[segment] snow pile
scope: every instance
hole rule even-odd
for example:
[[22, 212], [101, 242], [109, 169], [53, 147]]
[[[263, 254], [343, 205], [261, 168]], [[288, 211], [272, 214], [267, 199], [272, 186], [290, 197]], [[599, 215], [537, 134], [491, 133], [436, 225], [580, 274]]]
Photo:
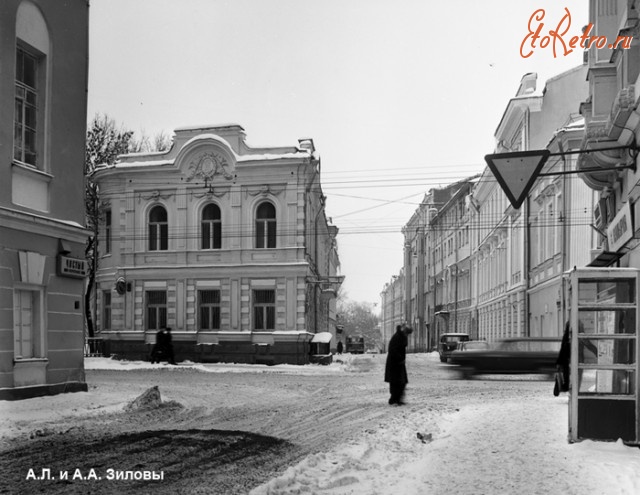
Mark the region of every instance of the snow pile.
[[161, 363], [153, 364], [147, 361], [124, 361], [108, 358], [95, 357], [85, 358], [85, 370], [108, 370], [125, 371], [161, 369], [169, 367], [173, 370], [180, 369], [192, 369], [208, 373], [271, 373], [305, 375], [332, 374], [351, 370], [354, 356], [346, 354], [334, 359], [334, 362], [328, 365], [313, 364], [303, 365], [291, 365], [287, 364], [275, 365], [248, 364], [236, 363], [196, 363], [189, 361], [179, 362], [177, 366]]

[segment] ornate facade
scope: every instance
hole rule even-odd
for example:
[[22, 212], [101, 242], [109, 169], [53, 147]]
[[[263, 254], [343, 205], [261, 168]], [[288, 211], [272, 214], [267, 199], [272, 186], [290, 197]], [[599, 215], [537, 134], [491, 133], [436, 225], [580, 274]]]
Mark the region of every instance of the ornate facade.
[[592, 46], [588, 52], [588, 72], [589, 92], [580, 108], [587, 127], [580, 148], [592, 152], [579, 155], [578, 169], [586, 171], [580, 176], [598, 197], [593, 211], [593, 222], [599, 233], [597, 249], [593, 251], [591, 266], [640, 267], [640, 257], [638, 223], [640, 216], [640, 175], [638, 155], [640, 148], [640, 114], [638, 110], [640, 99], [640, 2], [636, 0], [590, 0], [590, 22], [595, 26], [593, 34], [613, 41], [620, 37], [630, 37], [630, 43], [613, 48]]
[[115, 165], [100, 167], [94, 174], [107, 220], [99, 240], [100, 263], [96, 281], [99, 330], [111, 354], [145, 359], [159, 327], [172, 326], [178, 360], [305, 364], [310, 358], [310, 343], [316, 333], [329, 332], [335, 337], [335, 294], [340, 284], [336, 238], [338, 231], [325, 216], [325, 201], [320, 182], [320, 161], [311, 139], [299, 139], [299, 147], [275, 148], [250, 148], [245, 142], [245, 132], [239, 125], [176, 129], [172, 149], [165, 153], [125, 155]]

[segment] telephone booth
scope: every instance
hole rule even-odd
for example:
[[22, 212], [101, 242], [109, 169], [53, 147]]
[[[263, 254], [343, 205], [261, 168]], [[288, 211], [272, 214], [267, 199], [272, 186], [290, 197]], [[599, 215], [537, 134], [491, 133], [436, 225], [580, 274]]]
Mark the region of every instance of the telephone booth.
[[639, 270], [628, 268], [580, 268], [568, 273], [565, 300], [567, 305], [571, 336], [571, 375], [569, 397], [569, 441], [573, 442], [586, 439], [612, 441], [620, 439], [629, 444], [638, 444], [640, 429], [638, 370], [638, 320]]

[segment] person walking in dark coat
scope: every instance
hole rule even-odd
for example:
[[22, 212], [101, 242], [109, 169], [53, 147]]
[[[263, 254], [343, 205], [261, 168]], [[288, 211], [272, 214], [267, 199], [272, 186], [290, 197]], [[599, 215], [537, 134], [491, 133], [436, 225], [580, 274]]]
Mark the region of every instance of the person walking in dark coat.
[[405, 361], [406, 359], [406, 350], [408, 343], [408, 336], [413, 331], [410, 327], [402, 325], [397, 325], [395, 334], [391, 338], [389, 342], [385, 371], [385, 382], [389, 383], [390, 391], [390, 395], [389, 404], [403, 405], [404, 393], [408, 380]]
[[152, 351], [152, 363], [155, 361], [160, 362], [160, 356], [166, 357], [170, 364], [176, 364], [175, 361], [172, 340], [171, 327], [166, 327], [157, 332], [156, 337], [156, 342]]
[[554, 396], [558, 396], [561, 392], [565, 392], [569, 391], [570, 375], [571, 347], [571, 333], [570, 324], [567, 320], [558, 357], [556, 362], [557, 370], [555, 374]]

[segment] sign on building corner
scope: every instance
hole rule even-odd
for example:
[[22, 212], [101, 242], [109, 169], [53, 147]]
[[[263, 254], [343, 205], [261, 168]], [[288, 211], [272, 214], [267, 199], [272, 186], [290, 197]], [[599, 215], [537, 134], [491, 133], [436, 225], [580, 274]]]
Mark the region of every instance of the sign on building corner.
[[85, 278], [87, 274], [87, 264], [86, 260], [59, 255], [58, 254], [57, 267], [58, 275], [63, 277], [78, 278]]

